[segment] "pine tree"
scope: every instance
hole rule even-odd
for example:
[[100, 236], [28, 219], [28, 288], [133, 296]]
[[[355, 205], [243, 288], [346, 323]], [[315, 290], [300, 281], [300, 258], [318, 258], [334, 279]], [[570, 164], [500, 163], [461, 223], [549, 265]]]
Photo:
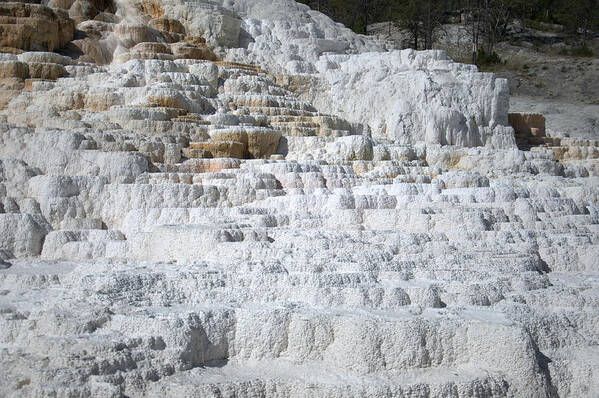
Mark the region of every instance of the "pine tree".
[[431, 49], [433, 45], [434, 37], [443, 24], [441, 24], [444, 12], [444, 8], [441, 0], [403, 0], [396, 5], [394, 12], [396, 20], [400, 28], [404, 29], [409, 32], [414, 49], [419, 49], [421, 41], [424, 49]]
[[599, 28], [599, 0], [575, 0], [577, 1], [564, 2], [561, 6], [558, 12], [558, 17], [565, 26], [568, 33], [578, 41], [581, 46], [586, 46], [592, 30]]

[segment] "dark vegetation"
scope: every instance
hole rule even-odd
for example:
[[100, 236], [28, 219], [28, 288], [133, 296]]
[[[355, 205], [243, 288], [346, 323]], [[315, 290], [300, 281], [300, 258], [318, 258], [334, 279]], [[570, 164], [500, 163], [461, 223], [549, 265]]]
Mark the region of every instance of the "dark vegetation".
[[565, 50], [563, 55], [581, 56], [593, 56], [593, 51], [587, 46], [588, 41], [596, 36], [599, 29], [599, 0], [298, 0], [328, 15], [333, 19], [344, 24], [359, 33], [368, 34], [368, 24], [392, 21], [410, 34], [411, 46], [416, 49], [432, 49], [434, 36], [446, 23], [463, 23], [472, 37], [472, 62], [488, 64], [497, 63], [501, 61], [494, 50], [498, 42], [510, 39], [510, 26], [518, 20], [523, 26], [546, 31], [560, 31], [567, 35], [571, 49]]

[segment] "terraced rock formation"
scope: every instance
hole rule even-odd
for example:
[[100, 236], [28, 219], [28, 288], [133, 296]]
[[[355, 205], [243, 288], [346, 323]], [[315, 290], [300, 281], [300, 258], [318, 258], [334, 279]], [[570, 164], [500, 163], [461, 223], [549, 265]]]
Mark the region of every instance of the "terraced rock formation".
[[[507, 82], [453, 62], [440, 52], [390, 51], [386, 44], [353, 34], [322, 15], [290, 0], [91, 2], [52, 1], [45, 3], [0, 3], [0, 10], [41, 10], [57, 26], [73, 26], [72, 37], [38, 39], [22, 36], [12, 14], [0, 26], [16, 35], [0, 55], [0, 391], [2, 397], [223, 397], [412, 397], [595, 396], [599, 391], [599, 166], [596, 141], [547, 137], [539, 128], [509, 126]], [[57, 43], [38, 49], [36, 42]]]

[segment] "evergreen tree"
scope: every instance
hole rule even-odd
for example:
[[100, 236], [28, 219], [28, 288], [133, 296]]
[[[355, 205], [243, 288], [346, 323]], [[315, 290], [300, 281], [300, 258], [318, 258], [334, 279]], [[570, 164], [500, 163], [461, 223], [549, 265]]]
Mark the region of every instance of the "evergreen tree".
[[578, 0], [570, 2], [563, 2], [560, 7], [557, 16], [560, 22], [566, 27], [566, 31], [573, 37], [577, 39], [578, 43], [583, 46], [586, 46], [591, 33], [595, 29], [599, 28], [599, 0]]
[[477, 53], [480, 47], [491, 53], [496, 44], [504, 39], [510, 22], [514, 20], [545, 22], [563, 24], [569, 34], [583, 45], [587, 43], [592, 31], [599, 30], [599, 0], [297, 0], [323, 13], [359, 33], [367, 33], [368, 25], [372, 23], [394, 21], [402, 28], [409, 32], [412, 45], [415, 49], [431, 48], [435, 34], [440, 28], [446, 13], [462, 14], [467, 16], [465, 23], [472, 36], [473, 54]]
[[395, 19], [400, 27], [408, 31], [414, 49], [419, 49], [421, 41], [424, 49], [431, 49], [433, 44], [435, 33], [441, 28], [444, 9], [442, 0], [404, 0], [397, 3], [394, 10]]

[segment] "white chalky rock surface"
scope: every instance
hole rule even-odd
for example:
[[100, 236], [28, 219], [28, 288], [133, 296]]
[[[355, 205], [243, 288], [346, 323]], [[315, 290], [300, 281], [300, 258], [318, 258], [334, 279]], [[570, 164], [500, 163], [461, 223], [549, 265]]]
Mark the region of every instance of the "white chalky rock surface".
[[[0, 397], [503, 397], [591, 397], [599, 395], [599, 141], [571, 138], [520, 151], [507, 121], [508, 97], [506, 82], [451, 61], [442, 52], [385, 51], [387, 45], [352, 33], [324, 16], [292, 1], [160, 1], [132, 3], [116, 2], [114, 11], [80, 23], [77, 29], [100, 29], [101, 54], [115, 61], [104, 66], [50, 53], [1, 54], [0, 119]], [[230, 62], [180, 58], [168, 45], [189, 46], [207, 59], [215, 55]], [[25, 69], [40, 64], [62, 75], [32, 78]]]

